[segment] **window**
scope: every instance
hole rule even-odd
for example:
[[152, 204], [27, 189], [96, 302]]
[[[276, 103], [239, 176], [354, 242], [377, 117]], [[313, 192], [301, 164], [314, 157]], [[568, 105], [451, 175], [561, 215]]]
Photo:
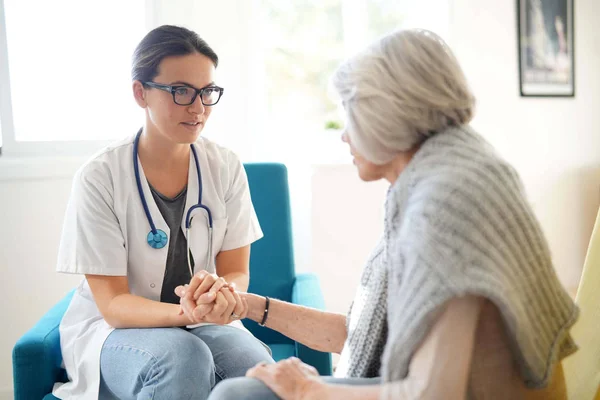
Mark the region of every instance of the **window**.
[[[3, 130], [6, 145], [14, 143], [15, 147], [35, 146], [38, 142], [108, 140], [122, 137], [139, 127], [141, 113], [131, 96], [130, 61], [134, 48], [146, 32], [146, 21], [144, 17], [145, 0], [107, 0], [96, 2], [73, 0], [30, 0], [3, 0], [3, 15], [5, 23], [5, 40], [8, 58], [8, 77], [0, 77], [0, 90], [9, 91], [1, 94], [4, 99], [9, 98], [12, 124], [6, 124]], [[5, 107], [2, 116], [5, 120], [7, 112]], [[3, 83], [9, 78], [9, 86]]]
[[[378, 37], [403, 27], [407, 10], [406, 2], [395, 0], [305, 0], [301, 1], [263, 0], [262, 38], [264, 45], [264, 58], [267, 119], [265, 123], [273, 141], [278, 142], [286, 159], [302, 157], [309, 157], [314, 163], [344, 161], [349, 161], [347, 146], [341, 145], [338, 130], [326, 130], [327, 125], [339, 125], [340, 111], [329, 93], [329, 80], [338, 65], [345, 59], [363, 48]], [[285, 145], [291, 141], [294, 146]]]
[[[218, 70], [218, 80], [226, 89], [226, 94], [207, 127], [206, 135], [237, 152], [245, 159], [321, 162], [349, 161], [347, 148], [340, 144], [338, 131], [325, 129], [327, 121], [340, 121], [339, 111], [328, 93], [328, 81], [339, 63], [381, 35], [407, 25], [407, 20], [424, 27], [440, 24], [448, 15], [448, 0], [271, 0], [215, 2], [139, 0], [82, 1], [78, 0], [0, 0], [0, 112], [3, 154], [65, 154], [78, 155], [101, 146], [100, 142], [127, 136], [139, 128], [143, 113], [134, 102], [131, 91], [130, 62], [133, 49], [149, 29], [162, 24], [183, 25], [198, 32], [218, 53], [222, 61]], [[205, 19], [207, 14], [227, 17]]]

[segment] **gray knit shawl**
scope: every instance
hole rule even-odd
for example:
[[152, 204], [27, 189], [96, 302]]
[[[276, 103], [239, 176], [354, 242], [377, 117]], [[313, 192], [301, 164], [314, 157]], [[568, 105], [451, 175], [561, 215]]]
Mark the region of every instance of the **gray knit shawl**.
[[548, 247], [538, 223], [527, 201], [520, 179], [514, 169], [499, 157], [489, 144], [469, 127], [450, 128], [430, 138], [424, 143], [397, 180], [390, 188], [387, 195], [384, 237], [365, 268], [358, 291], [348, 316], [348, 336], [335, 376], [366, 377], [381, 375], [385, 381], [396, 381], [406, 378], [411, 357], [432, 326], [444, 303], [455, 297], [470, 294], [487, 298], [499, 308], [521, 376], [528, 388], [546, 387], [553, 363], [576, 351], [576, 347], [568, 332], [578, 316], [578, 309], [561, 285], [553, 268]]

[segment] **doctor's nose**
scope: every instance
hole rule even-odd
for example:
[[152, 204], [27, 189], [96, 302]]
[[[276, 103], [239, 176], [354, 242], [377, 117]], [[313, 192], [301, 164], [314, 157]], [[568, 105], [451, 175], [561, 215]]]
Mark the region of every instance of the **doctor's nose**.
[[201, 115], [205, 113], [207, 107], [203, 105], [200, 94], [198, 95], [192, 104], [189, 105], [188, 108], [191, 112]]

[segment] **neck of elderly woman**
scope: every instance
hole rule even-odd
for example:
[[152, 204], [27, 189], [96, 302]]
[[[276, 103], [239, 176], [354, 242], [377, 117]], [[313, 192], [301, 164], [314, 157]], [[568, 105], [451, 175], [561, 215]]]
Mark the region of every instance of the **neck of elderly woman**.
[[393, 160], [386, 164], [384, 173], [383, 178], [387, 180], [390, 184], [394, 184], [402, 172], [410, 162], [414, 156], [421, 146], [421, 144], [419, 144], [407, 151], [399, 152]]

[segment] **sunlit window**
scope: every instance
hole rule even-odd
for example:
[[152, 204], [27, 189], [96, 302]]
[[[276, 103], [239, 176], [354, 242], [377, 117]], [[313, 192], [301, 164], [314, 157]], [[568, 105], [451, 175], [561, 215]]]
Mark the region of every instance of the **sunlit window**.
[[[262, 23], [264, 47], [267, 114], [266, 128], [272, 133], [272, 139], [295, 143], [293, 153], [301, 156], [321, 151], [331, 152], [331, 146], [320, 146], [327, 142], [339, 142], [339, 136], [333, 134], [341, 123], [340, 112], [331, 95], [328, 84], [331, 76], [340, 62], [380, 36], [402, 27], [404, 16], [403, 2], [395, 0], [305, 0], [301, 1], [263, 0], [263, 19]], [[339, 146], [339, 150], [347, 152], [344, 146]]]
[[140, 112], [133, 99], [131, 88], [130, 63], [133, 50], [145, 33], [144, 0], [108, 0], [95, 2], [75, 0], [4, 0], [13, 116], [16, 141], [93, 140], [119, 138], [131, 133], [140, 125]]

